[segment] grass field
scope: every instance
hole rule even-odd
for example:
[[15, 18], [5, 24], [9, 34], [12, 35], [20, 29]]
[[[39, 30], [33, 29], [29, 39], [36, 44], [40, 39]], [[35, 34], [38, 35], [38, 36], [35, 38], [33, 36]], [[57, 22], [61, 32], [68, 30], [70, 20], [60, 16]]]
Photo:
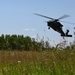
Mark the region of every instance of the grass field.
[[75, 51], [73, 50], [58, 50], [56, 51], [52, 50], [54, 51], [42, 51], [38, 52], [34, 51], [0, 51], [0, 75], [75, 75]]

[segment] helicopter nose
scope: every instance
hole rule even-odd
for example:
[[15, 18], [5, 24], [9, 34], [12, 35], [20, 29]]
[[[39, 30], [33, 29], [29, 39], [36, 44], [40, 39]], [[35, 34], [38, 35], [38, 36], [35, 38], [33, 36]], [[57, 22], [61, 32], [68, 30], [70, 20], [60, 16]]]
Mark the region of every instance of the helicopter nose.
[[49, 23], [51, 22], [47, 22], [47, 26], [49, 26]]

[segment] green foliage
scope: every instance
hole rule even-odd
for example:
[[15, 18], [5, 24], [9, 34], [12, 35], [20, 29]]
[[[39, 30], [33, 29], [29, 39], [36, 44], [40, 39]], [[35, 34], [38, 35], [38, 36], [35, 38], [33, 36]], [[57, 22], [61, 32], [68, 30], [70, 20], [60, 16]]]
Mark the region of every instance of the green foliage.
[[75, 51], [73, 50], [58, 50], [56, 51], [39, 51], [41, 52], [35, 51], [0, 51], [0, 75], [75, 75]]
[[3, 33], [0, 37], [0, 50], [28, 50], [26, 51], [33, 50], [38, 50], [38, 47], [40, 49], [41, 47], [41, 51], [44, 46], [40, 43], [42, 42], [37, 42], [34, 40], [32, 40], [32, 38], [28, 36], [25, 36], [25, 37], [22, 35], [10, 35], [12, 36], [8, 35], [5, 35], [4, 37]]
[[13, 34], [15, 35], [5, 35], [4, 37], [3, 33], [0, 37], [0, 50], [22, 50], [31, 51], [29, 50], [33, 51], [37, 51], [48, 50], [52, 50], [56, 49], [54, 50], [60, 49], [58, 50], [65, 49], [63, 50], [69, 49], [73, 49], [74, 51], [75, 47], [75, 42], [74, 40], [72, 44], [71, 42], [69, 46], [66, 46], [66, 41], [64, 41], [56, 45], [56, 47], [52, 47], [51, 48], [50, 43], [47, 39], [45, 42], [42, 38], [41, 41], [38, 42], [37, 39], [35, 42], [35, 38], [32, 38], [28, 36], [18, 35]]

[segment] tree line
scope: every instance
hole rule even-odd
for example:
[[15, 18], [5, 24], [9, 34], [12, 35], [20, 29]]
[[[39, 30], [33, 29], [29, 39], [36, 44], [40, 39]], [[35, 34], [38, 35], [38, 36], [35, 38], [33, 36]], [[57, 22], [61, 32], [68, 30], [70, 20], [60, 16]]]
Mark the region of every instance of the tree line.
[[[17, 34], [11, 35], [6, 35], [2, 34], [0, 37], [0, 50], [24, 50], [31, 51], [29, 50], [37, 51], [44, 50], [48, 50], [61, 49], [63, 48], [64, 49], [64, 45], [65, 45], [63, 42], [61, 46], [61, 44], [57, 44], [56, 47], [51, 47], [49, 41], [44, 41], [42, 38], [41, 41], [37, 42], [39, 41], [35, 40], [35, 38], [32, 38], [28, 36], [20, 35], [15, 35]], [[75, 41], [74, 39], [73, 44], [72, 42], [69, 46], [65, 47], [65, 49], [75, 49]]]
[[0, 50], [28, 50], [26, 51], [31, 50], [37, 50], [35, 51], [40, 50], [44, 50], [44, 48], [49, 48], [50, 46], [49, 47], [49, 42], [48, 41], [44, 42], [42, 39], [40, 42], [35, 41], [35, 38], [32, 38], [28, 36], [18, 35], [3, 35], [3, 33], [0, 37]]

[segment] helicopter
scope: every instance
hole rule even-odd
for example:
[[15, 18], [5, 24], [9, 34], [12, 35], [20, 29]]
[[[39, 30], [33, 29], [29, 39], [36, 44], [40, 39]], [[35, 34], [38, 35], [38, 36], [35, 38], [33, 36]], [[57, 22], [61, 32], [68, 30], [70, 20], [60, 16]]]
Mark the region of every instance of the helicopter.
[[[62, 37], [71, 37], [73, 36], [68, 34], [69, 32], [68, 28], [66, 31], [66, 33], [64, 32], [62, 28], [63, 26], [59, 21], [59, 20], [70, 16], [68, 15], [64, 15], [57, 19], [56, 19], [42, 15], [35, 13], [35, 15], [40, 16], [51, 20], [47, 21], [47, 23], [48, 29], [52, 28], [53, 30], [61, 34]], [[70, 23], [68, 22], [67, 22], [65, 23]], [[64, 22], [64, 21], [63, 20], [63, 22]]]

